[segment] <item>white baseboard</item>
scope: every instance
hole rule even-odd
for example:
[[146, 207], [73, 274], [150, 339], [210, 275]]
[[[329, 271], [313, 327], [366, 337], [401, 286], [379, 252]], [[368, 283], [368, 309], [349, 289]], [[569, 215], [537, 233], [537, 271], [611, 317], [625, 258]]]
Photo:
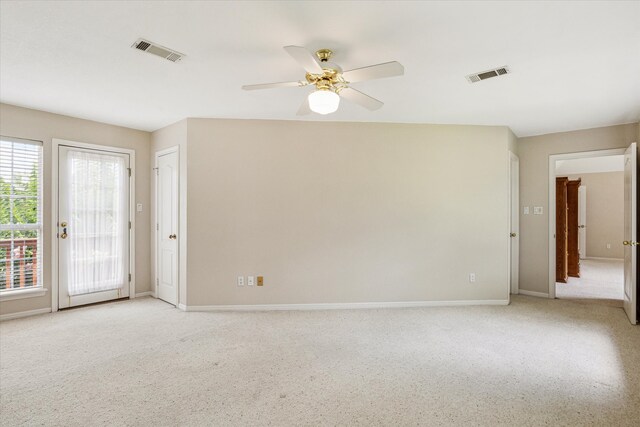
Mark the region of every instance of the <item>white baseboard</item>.
[[135, 296], [137, 298], [147, 296], [151, 296], [155, 298], [155, 292], [151, 291], [146, 291], [144, 292], [136, 293]]
[[623, 258], [617, 258], [599, 257], [586, 257], [582, 259], [589, 260], [599, 260], [618, 261], [622, 261], [625, 259]]
[[10, 320], [15, 319], [32, 316], [49, 313], [51, 313], [51, 308], [42, 308], [44, 309], [39, 309], [19, 312], [15, 313], [0, 315], [0, 321]]
[[519, 294], [522, 295], [532, 296], [536, 297], [545, 298], [549, 298], [549, 294], [547, 293], [538, 292], [519, 289]]
[[420, 307], [442, 307], [465, 306], [498, 305], [509, 305], [509, 300], [462, 300], [460, 301], [418, 301], [396, 302], [376, 302], [354, 303], [330, 303], [308, 304], [269, 304], [247, 305], [219, 305], [197, 306], [187, 306], [183, 304], [179, 304], [178, 308], [184, 311], [195, 312], [218, 311], [278, 311], [301, 310], [326, 310], [349, 309], [401, 308]]

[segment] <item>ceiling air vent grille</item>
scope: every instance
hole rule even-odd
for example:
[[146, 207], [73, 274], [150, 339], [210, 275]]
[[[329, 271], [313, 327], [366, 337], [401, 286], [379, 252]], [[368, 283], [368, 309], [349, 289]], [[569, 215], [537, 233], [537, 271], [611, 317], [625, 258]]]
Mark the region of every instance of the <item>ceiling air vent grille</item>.
[[176, 51], [159, 45], [144, 39], [139, 39], [130, 47], [140, 50], [163, 58], [173, 62], [177, 62], [181, 60], [185, 55]]
[[507, 74], [510, 72], [507, 66], [494, 69], [476, 73], [466, 76], [467, 80], [471, 83], [473, 83]]

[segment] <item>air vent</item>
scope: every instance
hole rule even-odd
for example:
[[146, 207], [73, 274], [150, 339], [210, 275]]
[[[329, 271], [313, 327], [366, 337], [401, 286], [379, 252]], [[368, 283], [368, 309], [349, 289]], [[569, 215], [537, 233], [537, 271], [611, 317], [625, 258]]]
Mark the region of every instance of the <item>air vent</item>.
[[139, 39], [130, 47], [140, 50], [163, 58], [173, 62], [177, 62], [181, 60], [184, 54], [178, 52], [143, 39]]
[[507, 66], [502, 67], [477, 73], [466, 76], [467, 80], [471, 83], [479, 82], [479, 81], [507, 74], [510, 72]]

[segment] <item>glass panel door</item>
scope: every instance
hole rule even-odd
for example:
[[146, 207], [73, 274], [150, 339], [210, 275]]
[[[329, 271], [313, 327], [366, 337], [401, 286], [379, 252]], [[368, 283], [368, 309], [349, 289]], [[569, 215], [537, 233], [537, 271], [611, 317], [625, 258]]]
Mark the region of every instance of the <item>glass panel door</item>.
[[73, 147], [59, 146], [59, 213], [58, 220], [59, 268], [59, 307], [62, 308], [129, 296], [129, 174], [129, 155]]

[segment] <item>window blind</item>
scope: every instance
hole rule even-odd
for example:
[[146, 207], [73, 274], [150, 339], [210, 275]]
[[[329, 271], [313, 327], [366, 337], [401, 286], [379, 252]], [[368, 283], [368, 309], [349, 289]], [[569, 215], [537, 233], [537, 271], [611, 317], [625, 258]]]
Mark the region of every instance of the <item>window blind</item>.
[[23, 288], [42, 287], [42, 280], [42, 142], [25, 140], [0, 136], [0, 292]]

